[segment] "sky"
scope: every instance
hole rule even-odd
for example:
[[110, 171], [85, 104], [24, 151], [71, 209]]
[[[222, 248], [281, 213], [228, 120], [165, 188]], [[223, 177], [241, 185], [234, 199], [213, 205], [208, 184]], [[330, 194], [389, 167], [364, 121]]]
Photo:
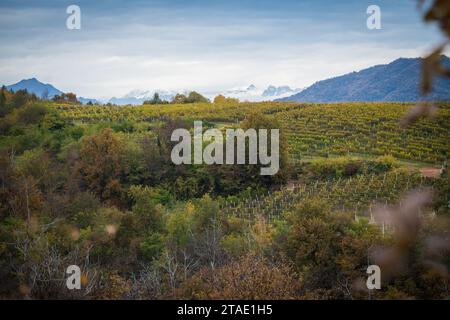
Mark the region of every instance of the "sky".
[[[422, 23], [420, 11], [415, 0], [279, 0], [275, 1], [259, 0], [159, 0], [102, 0], [76, 1], [0, 0], [0, 83], [6, 85], [34, 77], [45, 83], [50, 83], [62, 91], [75, 93], [79, 96], [94, 98], [120, 97], [133, 90], [195, 90], [205, 93], [252, 85], [259, 87], [288, 85], [294, 88], [305, 88], [317, 81], [380, 64], [388, 63], [400, 57], [420, 57], [431, 51], [443, 39], [436, 27]], [[70, 30], [66, 27], [67, 7], [74, 4], [81, 8], [81, 30]], [[381, 30], [369, 30], [366, 25], [368, 15], [366, 11], [369, 5], [378, 5], [381, 10]]]

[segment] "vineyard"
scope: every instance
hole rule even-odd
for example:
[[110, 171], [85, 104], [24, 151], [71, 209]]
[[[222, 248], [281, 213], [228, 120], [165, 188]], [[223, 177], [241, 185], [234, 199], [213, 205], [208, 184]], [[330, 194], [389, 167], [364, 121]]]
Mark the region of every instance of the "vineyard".
[[349, 153], [372, 154], [378, 155], [389, 154], [401, 159], [409, 159], [435, 163], [443, 162], [447, 159], [450, 148], [450, 110], [449, 106], [442, 107], [439, 111], [439, 115], [434, 119], [421, 121], [408, 128], [400, 128], [399, 123], [401, 118], [407, 113], [410, 106], [401, 104], [397, 105], [381, 104], [353, 104], [348, 106], [341, 105], [333, 106], [320, 105], [308, 108], [298, 109], [279, 114], [281, 121], [285, 126], [289, 139], [292, 154], [300, 159], [302, 155], [314, 155], [327, 156], [331, 154], [345, 154]]
[[[264, 218], [267, 223], [283, 218], [283, 214], [287, 212], [303, 201], [309, 198], [319, 197], [332, 204], [335, 210], [354, 213], [355, 218], [362, 217], [373, 219], [371, 215], [372, 209], [377, 206], [386, 206], [395, 204], [406, 193], [414, 189], [425, 187], [439, 189], [439, 182], [434, 179], [428, 179], [402, 169], [376, 175], [361, 175], [345, 179], [318, 181], [310, 185], [293, 183], [280, 190], [260, 195], [256, 194], [244, 199], [232, 199], [224, 201], [221, 207], [222, 212], [228, 215], [235, 216], [248, 222], [252, 222], [258, 217]], [[449, 194], [443, 196], [444, 203], [450, 201]]]
[[[237, 126], [249, 114], [256, 110], [281, 124], [282, 133], [287, 137], [289, 154], [294, 164], [314, 159], [334, 158], [340, 155], [356, 155], [368, 158], [389, 154], [399, 159], [408, 160], [412, 163], [428, 163], [439, 167], [447, 160], [450, 147], [450, 104], [442, 104], [439, 109], [435, 118], [421, 120], [407, 128], [401, 128], [400, 121], [414, 105], [403, 103], [359, 103], [337, 104], [262, 103], [210, 104], [206, 103], [183, 105], [121, 106], [82, 106], [60, 105], [54, 106], [65, 119], [83, 126], [87, 126], [102, 123], [132, 122], [149, 125], [127, 134], [135, 137], [142, 136], [150, 127], [160, 125], [169, 119], [181, 118], [189, 121], [200, 120], [207, 121], [220, 128]], [[257, 191], [242, 198], [229, 197], [221, 202], [221, 212], [228, 216], [235, 216], [250, 224], [257, 218], [264, 218], [267, 223], [271, 223], [303, 201], [309, 198], [318, 197], [325, 199], [332, 204], [335, 210], [352, 212], [356, 218], [361, 217], [371, 218], [371, 210], [376, 206], [393, 204], [408, 191], [426, 186], [431, 187], [438, 182], [434, 179], [427, 179], [416, 173], [402, 169], [377, 174], [362, 174], [347, 178], [333, 180], [320, 179], [312, 183], [293, 182], [287, 186], [261, 194]], [[444, 203], [449, 201], [448, 195], [444, 195]]]
[[293, 160], [300, 160], [305, 156], [313, 156], [324, 157], [350, 154], [379, 155], [390, 154], [398, 158], [431, 163], [441, 165], [447, 159], [450, 148], [450, 105], [446, 104], [441, 105], [435, 118], [422, 120], [407, 128], [401, 128], [399, 122], [413, 106], [408, 104], [386, 103], [314, 104], [282, 103], [242, 103], [230, 105], [198, 104], [183, 105], [131, 106], [80, 106], [60, 105], [54, 106], [65, 119], [84, 125], [103, 122], [133, 121], [139, 123], [155, 123], [162, 122], [170, 118], [182, 118], [190, 121], [203, 120], [222, 125], [234, 126], [250, 113], [256, 110], [279, 121], [282, 131], [288, 139], [289, 151]]

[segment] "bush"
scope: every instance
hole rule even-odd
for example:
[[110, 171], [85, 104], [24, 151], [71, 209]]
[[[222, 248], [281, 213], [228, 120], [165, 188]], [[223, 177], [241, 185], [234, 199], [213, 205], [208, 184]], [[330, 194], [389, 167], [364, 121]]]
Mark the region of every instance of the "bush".
[[118, 122], [114, 122], [111, 124], [111, 128], [112, 128], [114, 132], [120, 132], [131, 133], [136, 131], [135, 123], [131, 121], [127, 120], [125, 120]]
[[310, 171], [314, 177], [321, 178], [330, 178], [332, 179], [345, 177], [349, 177], [360, 174], [376, 174], [388, 171], [398, 166], [397, 160], [391, 156], [381, 156], [375, 159], [367, 160], [355, 157], [342, 157], [313, 160], [309, 166]]
[[29, 124], [35, 124], [40, 122], [48, 112], [48, 110], [45, 106], [37, 104], [33, 104], [27, 106], [19, 111], [18, 116], [18, 122], [26, 125]]
[[247, 254], [236, 260], [233, 260], [225, 265], [217, 269], [205, 268], [202, 269], [188, 281], [184, 283], [180, 291], [180, 296], [187, 299], [220, 299], [227, 300], [231, 299], [258, 300], [299, 299], [299, 281], [296, 274], [291, 266], [282, 260], [275, 262], [269, 260], [252, 254]]

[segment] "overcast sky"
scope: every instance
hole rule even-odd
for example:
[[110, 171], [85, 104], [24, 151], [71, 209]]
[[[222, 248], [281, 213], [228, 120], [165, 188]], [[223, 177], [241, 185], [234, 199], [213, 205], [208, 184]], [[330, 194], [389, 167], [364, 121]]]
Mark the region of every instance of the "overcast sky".
[[[64, 91], [71, 91], [80, 96], [98, 98], [121, 96], [134, 89], [196, 90], [206, 93], [254, 84], [258, 87], [288, 85], [294, 88], [308, 86], [316, 81], [358, 70], [377, 64], [387, 63], [400, 57], [416, 57], [425, 55], [442, 39], [435, 27], [422, 23], [416, 0], [309, 0], [275, 1], [255, 0], [133, 1], [129, 0], [49, 1], [0, 0], [0, 83], [11, 84], [25, 78], [35, 77]], [[380, 5], [382, 15], [382, 30], [368, 30], [366, 26], [367, 8], [371, 4]], [[66, 25], [66, 7], [75, 3], [81, 7], [81, 30], [67, 30]]]

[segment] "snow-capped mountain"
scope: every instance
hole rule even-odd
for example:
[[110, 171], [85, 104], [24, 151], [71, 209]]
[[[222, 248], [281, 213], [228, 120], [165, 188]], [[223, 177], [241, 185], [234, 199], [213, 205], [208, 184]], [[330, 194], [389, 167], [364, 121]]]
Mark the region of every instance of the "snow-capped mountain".
[[[214, 97], [220, 94], [227, 97], [236, 98], [243, 102], [248, 101], [252, 102], [267, 101], [288, 97], [299, 93], [302, 89], [292, 89], [288, 86], [280, 86], [278, 87], [271, 85], [264, 89], [259, 88], [252, 84], [252, 85], [244, 87], [239, 87], [222, 91], [199, 92], [212, 101]], [[161, 100], [170, 101], [174, 98], [177, 93], [188, 95], [189, 90], [176, 91], [157, 89], [155, 90], [134, 90], [121, 97], [117, 97], [101, 99], [78, 97], [78, 100], [83, 104], [90, 102], [95, 104], [98, 103], [110, 103], [118, 105], [142, 105], [144, 101], [153, 99], [155, 93], [158, 93]], [[62, 94], [62, 91], [49, 84], [45, 84], [34, 78], [23, 80], [13, 85], [7, 86], [7, 89], [14, 91], [27, 88], [28, 92], [34, 93], [39, 97], [51, 98], [57, 94]]]
[[288, 86], [280, 86], [278, 87], [271, 85], [264, 89], [259, 88], [252, 84], [252, 85], [246, 87], [230, 89], [220, 93], [221, 94], [227, 97], [237, 98], [241, 101], [249, 101], [254, 102], [261, 101], [265, 101], [277, 99], [289, 96], [300, 92], [302, 89], [292, 89]]
[[284, 96], [292, 95], [294, 92], [297, 93], [301, 91], [303, 89], [292, 89], [288, 86], [281, 86], [277, 87], [273, 86], [269, 86], [262, 94], [263, 97], [274, 97], [278, 98]]
[[[248, 101], [252, 102], [263, 101], [267, 101], [287, 97], [299, 93], [302, 89], [292, 89], [288, 86], [283, 86], [277, 87], [271, 85], [264, 89], [262, 88], [257, 88], [254, 84], [244, 87], [239, 87], [222, 91], [204, 92], [199, 92], [211, 100], [216, 96], [220, 94], [227, 97], [236, 98], [242, 101]], [[172, 100], [178, 92], [176, 91], [162, 90], [158, 89], [156, 90], [134, 90], [119, 98], [113, 97], [108, 102], [119, 105], [125, 105], [129, 104], [134, 105], [141, 105], [144, 101], [152, 99], [155, 93], [159, 94], [160, 99], [168, 101]], [[190, 92], [184, 90], [179, 92], [186, 95]]]
[[158, 93], [161, 100], [171, 101], [175, 96], [178, 92], [174, 91], [162, 90], [133, 90], [127, 94], [122, 97], [118, 98], [114, 97], [109, 100], [109, 102], [114, 104], [121, 105], [125, 105], [129, 104], [134, 105], [141, 105], [144, 101], [149, 100], [153, 98], [155, 93]]
[[178, 93], [175, 91], [161, 90], [157, 89], [159, 90], [152, 90], [154, 91], [148, 90], [133, 90], [123, 97], [126, 98], [134, 98], [147, 100], [153, 98], [154, 94], [158, 92], [160, 99], [165, 100], [170, 100]]

